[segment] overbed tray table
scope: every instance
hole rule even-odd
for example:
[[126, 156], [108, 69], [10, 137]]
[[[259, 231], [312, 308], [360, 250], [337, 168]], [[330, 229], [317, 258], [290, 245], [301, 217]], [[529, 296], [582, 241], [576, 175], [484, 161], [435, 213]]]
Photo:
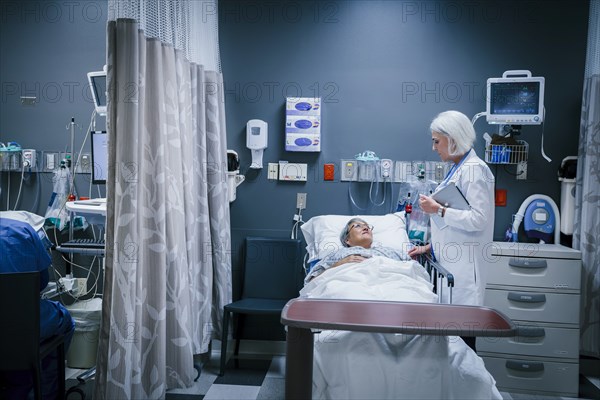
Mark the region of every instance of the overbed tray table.
[[313, 335], [311, 329], [341, 330], [367, 332], [416, 334], [442, 336], [510, 337], [515, 335], [516, 327], [511, 320], [496, 310], [485, 307], [422, 303], [377, 301], [341, 300], [296, 298], [289, 301], [282, 311], [281, 323], [287, 326], [285, 399], [312, 399], [313, 351]]

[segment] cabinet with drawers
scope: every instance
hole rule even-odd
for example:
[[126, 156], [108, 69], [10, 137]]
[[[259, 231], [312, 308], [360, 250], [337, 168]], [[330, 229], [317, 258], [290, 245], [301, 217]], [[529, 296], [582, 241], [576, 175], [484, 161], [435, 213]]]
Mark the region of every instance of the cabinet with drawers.
[[559, 245], [543, 244], [494, 242], [485, 256], [488, 262], [486, 271], [487, 281], [484, 303], [511, 318], [518, 327], [518, 336], [507, 338], [477, 338], [477, 353], [482, 357], [488, 370], [494, 377], [500, 390], [577, 397], [579, 382], [579, 333], [581, 266], [581, 255], [579, 251]]

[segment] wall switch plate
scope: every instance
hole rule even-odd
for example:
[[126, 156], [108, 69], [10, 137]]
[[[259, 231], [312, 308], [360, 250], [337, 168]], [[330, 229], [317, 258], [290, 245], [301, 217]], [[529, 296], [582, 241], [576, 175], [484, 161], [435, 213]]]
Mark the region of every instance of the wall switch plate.
[[278, 178], [279, 165], [276, 163], [268, 163], [268, 177], [266, 177], [270, 180], [277, 180]]

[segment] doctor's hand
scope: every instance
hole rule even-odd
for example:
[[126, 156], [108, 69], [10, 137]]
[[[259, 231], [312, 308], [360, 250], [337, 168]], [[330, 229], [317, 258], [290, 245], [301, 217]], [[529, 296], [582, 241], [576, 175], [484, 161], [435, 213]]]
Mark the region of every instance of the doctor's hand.
[[348, 263], [356, 263], [364, 261], [368, 259], [368, 257], [366, 257], [359, 255], [350, 255], [340, 260], [332, 265], [332, 268], [335, 267]]
[[425, 244], [427, 245], [419, 246], [415, 246], [408, 251], [408, 255], [412, 258], [415, 259], [419, 256], [426, 253], [430, 252], [431, 246], [431, 244]]
[[441, 206], [440, 204], [431, 197], [424, 195], [420, 194], [419, 197], [419, 207], [425, 212], [429, 214], [435, 214]]

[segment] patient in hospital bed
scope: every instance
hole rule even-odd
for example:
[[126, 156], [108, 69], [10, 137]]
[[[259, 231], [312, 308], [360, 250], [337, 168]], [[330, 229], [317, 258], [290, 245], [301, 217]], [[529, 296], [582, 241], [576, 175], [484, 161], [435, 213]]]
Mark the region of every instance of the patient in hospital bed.
[[374, 227], [361, 218], [356, 217], [349, 220], [346, 224], [340, 235], [340, 241], [343, 247], [337, 251], [330, 254], [316, 264], [307, 275], [305, 279], [306, 284], [323, 273], [330, 268], [334, 268], [347, 263], [356, 263], [364, 261], [374, 256], [382, 256], [401, 261], [408, 261], [411, 259], [406, 252], [401, 250], [383, 246], [373, 246], [373, 237], [372, 233]]
[[[452, 399], [501, 399], [493, 378], [486, 370], [482, 360], [458, 337], [387, 334], [341, 331], [323, 331], [315, 335], [313, 379], [313, 398], [376, 399]], [[402, 214], [391, 214], [386, 216], [370, 216], [349, 219], [345, 216], [321, 216], [312, 218], [302, 228], [311, 260], [315, 263], [307, 277], [305, 286], [300, 293], [301, 297], [339, 299], [401, 301], [433, 303], [438, 301], [425, 269], [406, 254], [409, 246]], [[406, 321], [413, 324], [419, 321]]]

